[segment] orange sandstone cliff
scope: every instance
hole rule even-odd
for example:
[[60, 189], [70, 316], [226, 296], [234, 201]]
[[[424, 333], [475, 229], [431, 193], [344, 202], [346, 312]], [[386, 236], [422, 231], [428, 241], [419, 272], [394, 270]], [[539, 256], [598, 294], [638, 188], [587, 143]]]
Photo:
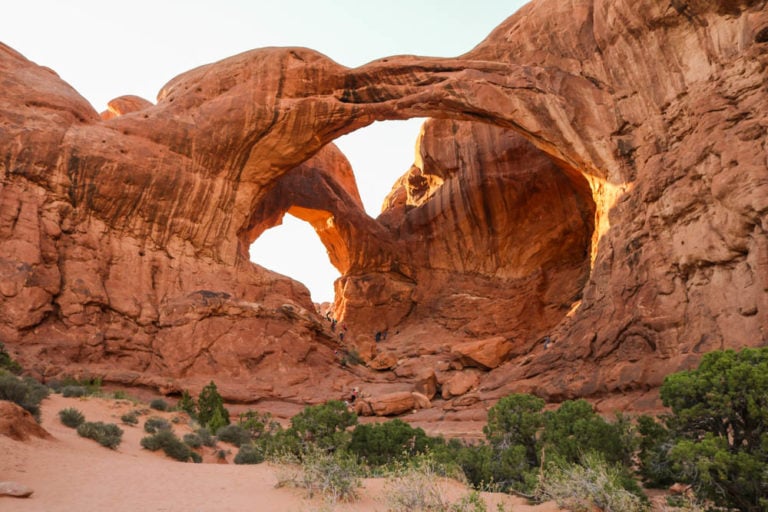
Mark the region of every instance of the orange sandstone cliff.
[[[113, 100], [102, 116], [54, 73], [0, 44], [0, 337], [25, 366], [46, 379], [65, 374], [99, 375], [109, 382], [153, 387], [167, 393], [200, 386], [213, 378], [228, 399], [249, 402], [274, 398], [305, 403], [334, 398], [354, 384], [365, 383], [376, 393], [393, 392], [402, 407], [368, 404], [375, 414], [428, 406], [423, 397], [458, 406], [483, 404], [512, 391], [531, 391], [552, 400], [655, 388], [669, 372], [691, 367], [706, 350], [764, 345], [768, 339], [768, 150], [768, 12], [765, 1], [535, 0], [507, 20], [468, 54], [450, 60], [409, 56], [387, 57], [350, 70], [307, 48], [272, 48], [251, 51], [183, 73], [161, 89], [156, 106], [132, 95]], [[340, 273], [333, 312], [348, 328], [344, 346], [312, 304], [305, 286], [248, 262], [248, 245], [288, 212], [312, 224]], [[350, 165], [331, 141], [376, 120], [426, 117], [413, 166], [395, 184], [378, 219], [364, 214]], [[340, 353], [355, 349], [368, 366], [340, 366]], [[378, 344], [374, 333], [388, 333]]]

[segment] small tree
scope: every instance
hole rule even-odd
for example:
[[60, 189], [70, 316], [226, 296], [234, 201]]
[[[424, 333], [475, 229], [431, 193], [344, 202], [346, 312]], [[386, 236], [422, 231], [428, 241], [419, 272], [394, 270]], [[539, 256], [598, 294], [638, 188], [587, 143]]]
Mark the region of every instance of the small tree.
[[527, 394], [513, 394], [503, 398], [495, 405], [489, 409], [487, 425], [483, 429], [489, 443], [496, 449], [504, 449], [517, 445], [524, 446], [528, 464], [535, 467], [539, 465], [539, 459], [537, 433], [543, 424], [543, 418], [542, 413], [545, 403], [543, 399]]
[[609, 423], [595, 412], [592, 405], [584, 400], [564, 401], [557, 410], [546, 412], [544, 416], [544, 428], [541, 439], [546, 451], [548, 458], [557, 457], [566, 463], [578, 463], [585, 454], [592, 452], [598, 453], [610, 464], [630, 465], [635, 446], [629, 421], [620, 415], [615, 422]]
[[757, 349], [745, 349], [738, 353], [732, 350], [713, 352], [705, 355], [697, 369], [667, 376], [661, 388], [661, 397], [664, 404], [672, 409], [672, 414], [666, 421], [674, 436], [675, 442], [669, 453], [676, 476], [692, 484], [699, 498], [712, 500], [715, 504], [747, 511], [768, 510], [768, 437], [768, 346]]
[[346, 429], [357, 423], [357, 415], [353, 412], [349, 411], [345, 404], [339, 401], [330, 401], [325, 404], [306, 407], [303, 411], [292, 418], [290, 431], [297, 436], [304, 446], [313, 445], [323, 450], [332, 451], [336, 449], [345, 447], [347, 443], [347, 436]]
[[20, 365], [14, 360], [11, 357], [6, 350], [4, 344], [0, 341], [0, 369], [4, 369], [12, 373], [17, 374], [21, 373], [22, 369]]
[[211, 432], [215, 433], [217, 429], [230, 423], [229, 417], [229, 413], [223, 404], [223, 399], [218, 392], [215, 382], [211, 381], [207, 386], [205, 386], [198, 397], [198, 420], [202, 426], [207, 427]]
[[184, 411], [188, 413], [190, 417], [195, 418], [197, 417], [197, 406], [194, 400], [186, 388], [182, 393], [182, 395], [177, 404], [177, 409]]
[[424, 452], [429, 448], [430, 440], [422, 428], [414, 428], [401, 420], [395, 419], [379, 424], [358, 424], [352, 432], [349, 448], [351, 452], [364, 459], [373, 466], [383, 465]]

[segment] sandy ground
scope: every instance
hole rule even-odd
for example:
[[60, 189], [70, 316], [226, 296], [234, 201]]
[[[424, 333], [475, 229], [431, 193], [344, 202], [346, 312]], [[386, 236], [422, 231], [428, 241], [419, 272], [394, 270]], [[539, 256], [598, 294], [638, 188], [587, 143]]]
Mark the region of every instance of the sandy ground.
[[[141, 448], [140, 439], [145, 436], [142, 426], [147, 415], [141, 416], [139, 426], [121, 425], [120, 416], [126, 412], [147, 406], [126, 401], [97, 398], [66, 398], [53, 394], [43, 402], [43, 427], [54, 436], [52, 440], [35, 439], [25, 442], [15, 441], [0, 435], [0, 481], [8, 480], [21, 483], [34, 489], [34, 494], [28, 499], [0, 497], [0, 512], [31, 512], [152, 511], [175, 512], [278, 511], [386, 511], [386, 482], [382, 479], [365, 479], [360, 494], [360, 499], [352, 503], [328, 504], [321, 498], [307, 499], [301, 490], [275, 487], [280, 469], [268, 464], [250, 465], [233, 465], [230, 460], [237, 449], [232, 447], [225, 464], [216, 463], [217, 457], [212, 449], [206, 448], [203, 464], [181, 463]], [[74, 407], [80, 410], [89, 421], [102, 421], [120, 424], [124, 431], [122, 443], [116, 451], [104, 448], [93, 441], [79, 437], [74, 430], [62, 425], [58, 418], [58, 411], [67, 407]], [[550, 512], [558, 510], [553, 503], [530, 507], [522, 499], [506, 495], [484, 493], [489, 512], [497, 510], [497, 503], [503, 503], [504, 510]], [[446, 486], [447, 492], [455, 497], [468, 491], [454, 482]], [[179, 435], [190, 431], [182, 414], [174, 428]], [[150, 414], [171, 419], [179, 414], [151, 411]]]

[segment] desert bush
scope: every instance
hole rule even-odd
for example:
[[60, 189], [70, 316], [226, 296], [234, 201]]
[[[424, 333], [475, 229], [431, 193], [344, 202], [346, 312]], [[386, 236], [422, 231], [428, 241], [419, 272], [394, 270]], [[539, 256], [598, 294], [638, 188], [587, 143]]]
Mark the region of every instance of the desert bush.
[[195, 432], [200, 438], [203, 445], [209, 447], [214, 447], [216, 444], [216, 439], [206, 427], [200, 427]]
[[202, 426], [207, 427], [210, 431], [215, 433], [218, 429], [230, 423], [228, 410], [224, 407], [222, 398], [218, 391], [215, 383], [212, 381], [206, 386], [205, 386], [198, 397], [197, 412], [199, 422]]
[[239, 450], [234, 459], [234, 464], [258, 464], [264, 461], [265, 459], [264, 453], [259, 448], [259, 447], [253, 444], [241, 444]]
[[139, 414], [136, 410], [125, 413], [121, 416], [121, 420], [124, 424], [133, 425], [138, 425], [138, 418]]
[[85, 397], [88, 393], [87, 389], [83, 386], [77, 385], [64, 385], [61, 389], [62, 396], [67, 397]]
[[201, 437], [196, 433], [187, 433], [182, 438], [183, 442], [192, 448], [200, 448], [203, 444]]
[[669, 456], [669, 452], [675, 443], [672, 432], [664, 426], [664, 424], [647, 415], [637, 417], [637, 430], [640, 437], [638, 455], [639, 463], [639, 472], [645, 485], [652, 488], [667, 488], [675, 482], [675, 476]]
[[417, 454], [426, 452], [430, 445], [430, 439], [421, 428], [414, 428], [401, 420], [395, 419], [378, 424], [358, 424], [352, 432], [348, 448], [350, 452], [365, 460], [369, 464], [373, 466], [381, 466], [395, 461], [409, 458]]
[[468, 478], [475, 485], [491, 486], [500, 490], [512, 489], [523, 492], [532, 492], [541, 462], [540, 458], [541, 446], [539, 438], [544, 421], [543, 409], [544, 401], [537, 397], [526, 394], [513, 394], [503, 398], [489, 410], [487, 425], [483, 428], [488, 444], [488, 449], [481, 446], [467, 447], [459, 453], [462, 467], [469, 470]]
[[631, 465], [636, 446], [630, 421], [619, 414], [614, 422], [608, 422], [595, 412], [593, 406], [584, 400], [564, 401], [556, 410], [544, 412], [544, 427], [541, 434], [541, 445], [546, 451], [547, 457], [552, 461], [556, 458], [565, 463], [577, 463], [585, 453], [594, 452], [601, 454], [609, 464]]
[[494, 449], [488, 444], [483, 443], [471, 445], [456, 439], [452, 439], [448, 442], [433, 447], [431, 454], [439, 464], [451, 468], [458, 468], [468, 483], [477, 489], [492, 490], [499, 490], [502, 486], [494, 482], [493, 471], [491, 465]]
[[22, 369], [18, 362], [12, 359], [8, 353], [5, 348], [4, 343], [0, 342], [0, 370], [5, 370], [11, 373], [16, 374], [21, 373]]
[[85, 422], [77, 427], [77, 433], [82, 437], [92, 439], [96, 441], [101, 445], [115, 450], [121, 442], [123, 431], [117, 425], [100, 422]]
[[364, 360], [356, 350], [352, 349], [346, 350], [339, 363], [343, 366], [348, 366], [359, 365], [364, 364]]
[[667, 376], [661, 388], [661, 397], [664, 405], [672, 409], [672, 414], [664, 418], [667, 428], [671, 431], [672, 443], [668, 456], [675, 480], [692, 484], [696, 496], [701, 500], [711, 500], [714, 505], [748, 511], [768, 510], [768, 443], [768, 347], [736, 351], [731, 350], [714, 352], [704, 355], [698, 368]]
[[180, 439], [170, 430], [159, 430], [150, 436], [143, 437], [140, 443], [142, 447], [151, 451], [156, 451], [162, 449], [165, 454], [174, 459], [182, 462], [186, 462], [190, 460], [195, 461], [196, 457], [193, 456], [193, 451]]
[[[473, 485], [529, 493], [535, 489], [540, 467], [555, 464], [577, 464], [585, 453], [597, 452], [610, 463], [616, 463], [629, 467], [637, 444], [634, 430], [629, 419], [619, 415], [614, 422], [608, 422], [596, 413], [591, 405], [584, 400], [564, 401], [557, 410], [543, 412], [544, 401], [534, 396], [523, 394], [514, 394], [503, 398], [489, 410], [487, 424], [484, 430], [488, 446], [478, 446], [455, 448], [457, 461]], [[626, 470], [624, 478], [625, 486], [631, 490], [638, 487]]]
[[357, 498], [357, 490], [361, 485], [362, 470], [352, 455], [342, 451], [332, 453], [313, 447], [304, 452], [300, 461], [294, 457], [290, 456], [279, 461], [283, 469], [278, 472], [278, 487], [287, 485], [304, 489], [309, 498], [319, 495], [333, 503], [341, 501], [352, 501]]
[[251, 436], [249, 432], [238, 425], [231, 424], [222, 427], [216, 432], [216, 436], [219, 441], [230, 443], [238, 447], [251, 441]]
[[417, 458], [402, 464], [395, 468], [393, 475], [387, 478], [385, 490], [387, 509], [394, 512], [428, 511], [443, 512], [486, 512], [486, 505], [479, 493], [473, 492], [466, 494], [456, 502], [450, 502], [447, 498], [447, 487], [449, 478], [455, 478], [456, 475], [445, 475], [444, 468], [431, 456]]
[[85, 422], [85, 418], [83, 414], [78, 410], [74, 408], [66, 408], [59, 411], [59, 416], [61, 423], [68, 427], [72, 428], [76, 428]]
[[144, 431], [150, 434], [153, 434], [159, 431], [164, 430], [170, 431], [172, 428], [170, 422], [163, 418], [153, 416], [147, 419], [144, 424]]
[[590, 512], [595, 509], [599, 510], [629, 512], [648, 510], [647, 500], [625, 489], [623, 470], [606, 462], [600, 454], [590, 453], [582, 456], [580, 464], [570, 463], [549, 465], [538, 485], [537, 496], [540, 500], [555, 500], [558, 505], [574, 512]]
[[44, 398], [48, 397], [49, 392], [48, 388], [30, 377], [26, 377], [22, 378], [0, 369], [0, 400], [7, 400], [15, 403], [32, 414], [36, 421], [40, 423], [40, 404]]
[[160, 411], [166, 411], [170, 408], [168, 404], [164, 399], [160, 398], [156, 398], [151, 400], [149, 406], [153, 409]]
[[357, 424], [357, 415], [353, 412], [349, 411], [346, 405], [340, 401], [330, 401], [325, 404], [305, 407], [305, 409], [291, 419], [291, 426], [288, 430], [287, 436], [295, 435], [303, 449], [308, 450], [316, 447], [322, 450], [331, 451], [347, 447], [349, 435], [347, 428]]
[[77, 379], [72, 377], [66, 377], [61, 382], [61, 389], [64, 396], [64, 389], [69, 387], [74, 388], [83, 388], [82, 392], [76, 389], [68, 391], [71, 393], [76, 393], [68, 396], [82, 396], [98, 394], [101, 392], [102, 379], [99, 377]]
[[257, 438], [263, 435], [271, 435], [282, 429], [280, 424], [272, 419], [271, 413], [259, 413], [258, 411], [248, 410], [238, 415], [237, 424], [241, 427], [249, 432], [252, 438]]

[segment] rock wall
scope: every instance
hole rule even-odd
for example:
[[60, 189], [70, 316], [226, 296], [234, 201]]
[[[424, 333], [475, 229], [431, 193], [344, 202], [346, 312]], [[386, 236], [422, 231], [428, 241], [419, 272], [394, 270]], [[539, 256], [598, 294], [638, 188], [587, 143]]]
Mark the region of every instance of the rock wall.
[[[311, 50], [295, 48], [253, 50], [188, 72], [166, 84], [153, 106], [131, 96], [114, 101], [102, 116], [49, 69], [38, 67], [7, 46], [0, 46], [0, 155], [0, 335], [23, 362], [45, 376], [88, 371], [118, 382], [148, 385], [171, 391], [200, 385], [214, 376], [229, 398], [248, 401], [275, 396], [302, 402], [334, 396], [352, 381], [421, 380], [412, 362], [427, 368], [440, 387], [469, 404], [514, 391], [533, 391], [552, 399], [655, 387], [667, 372], [692, 366], [707, 349], [764, 345], [768, 336], [768, 163], [766, 159], [768, 18], [765, 0], [705, 1], [537, 0], [518, 11], [468, 54], [454, 59], [390, 57], [350, 70]], [[314, 311], [305, 287], [247, 262], [247, 245], [289, 211], [313, 224], [343, 276], [337, 283], [336, 314], [350, 325], [350, 342], [385, 373], [338, 367], [336, 335]], [[372, 220], [363, 214], [347, 162], [329, 142], [372, 121], [430, 116], [420, 143], [420, 158], [395, 186], [381, 217]], [[463, 370], [477, 341], [501, 363], [496, 369]], [[384, 346], [374, 343], [374, 331], [393, 333]]]

